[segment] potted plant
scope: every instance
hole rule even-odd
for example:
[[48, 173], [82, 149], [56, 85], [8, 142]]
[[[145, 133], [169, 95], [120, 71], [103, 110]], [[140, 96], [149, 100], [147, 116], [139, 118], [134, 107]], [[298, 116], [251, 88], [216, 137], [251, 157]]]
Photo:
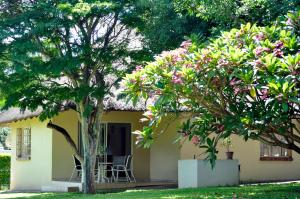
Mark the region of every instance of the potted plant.
[[228, 160], [232, 160], [233, 158], [233, 153], [235, 152], [231, 151], [230, 150], [231, 145], [232, 147], [232, 142], [230, 138], [228, 137], [224, 139], [223, 138], [222, 145], [226, 147], [227, 151], [226, 152], [226, 156]]

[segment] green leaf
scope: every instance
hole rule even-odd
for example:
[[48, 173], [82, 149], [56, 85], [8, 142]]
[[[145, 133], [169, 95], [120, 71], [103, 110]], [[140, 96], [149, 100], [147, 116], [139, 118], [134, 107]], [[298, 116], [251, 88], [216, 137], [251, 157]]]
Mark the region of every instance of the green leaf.
[[268, 85], [269, 87], [277, 91], [279, 90], [279, 89], [278, 85], [272, 82], [269, 82]]
[[289, 108], [288, 104], [284, 102], [283, 104], [282, 102], [282, 107], [284, 111], [284, 112], [288, 112]]
[[254, 98], [256, 98], [256, 91], [254, 87], [251, 87], [250, 91], [250, 95]]
[[286, 92], [289, 87], [289, 83], [287, 82], [285, 82], [282, 87], [283, 91], [283, 93], [287, 93]]
[[289, 100], [295, 103], [300, 104], [300, 98], [294, 97], [290, 98], [289, 99]]
[[270, 98], [265, 101], [265, 106], [266, 106], [275, 100], [273, 99], [275, 98]]
[[241, 118], [241, 122], [245, 124], [250, 124], [251, 121], [250, 118], [246, 117], [242, 117], [244, 118]]
[[158, 81], [155, 85], [156, 87], [160, 89], [164, 89], [165, 87], [164, 83], [160, 81]]

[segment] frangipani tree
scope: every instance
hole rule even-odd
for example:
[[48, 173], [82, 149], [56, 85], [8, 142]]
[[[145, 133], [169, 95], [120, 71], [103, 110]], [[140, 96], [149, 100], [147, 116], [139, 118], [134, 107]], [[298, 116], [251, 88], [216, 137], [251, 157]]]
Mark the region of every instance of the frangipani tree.
[[251, 139], [293, 150], [300, 154], [300, 126], [295, 124], [300, 122], [300, 55], [299, 51], [300, 39], [300, 11], [291, 13], [283, 20], [279, 21], [268, 27], [259, 27], [254, 24], [242, 25], [240, 29], [233, 29], [229, 32], [223, 32], [221, 36], [209, 42], [205, 48], [199, 48], [188, 41], [183, 43], [181, 48], [168, 52], [164, 52], [156, 58], [155, 62], [150, 63], [144, 67], [138, 66], [134, 73], [127, 75], [123, 83], [128, 98], [134, 101], [138, 98], [143, 98], [151, 101], [143, 121], [149, 121], [149, 125], [140, 132], [135, 132], [140, 135], [138, 142], [142, 145], [148, 146], [154, 140], [153, 132], [160, 123], [163, 116], [171, 112], [177, 113], [179, 115], [181, 111], [188, 111], [190, 115], [182, 126], [180, 135], [181, 139], [188, 137], [194, 144], [205, 149], [213, 165], [217, 152], [216, 147], [219, 141], [233, 134], [240, 136], [246, 140]]
[[101, 118], [104, 110], [104, 103], [105, 98], [112, 96], [111, 90], [123, 76], [138, 60], [143, 58], [143, 50], [134, 26], [140, 22], [134, 13], [136, 6], [136, 1], [126, 0], [107, 1], [93, 0], [85, 1], [81, 0], [59, 1], [55, 0], [39, 1], [8, 1], [2, 0], [0, 6], [0, 91], [4, 98], [4, 109], [15, 106], [23, 110], [28, 109], [34, 111], [40, 107], [44, 110], [39, 118], [43, 120], [51, 118], [66, 108], [71, 108], [77, 111], [81, 126], [84, 156], [80, 154], [76, 144], [65, 129], [52, 123], [47, 124], [49, 128], [53, 128], [64, 135], [72, 148], [74, 153], [83, 164], [83, 192], [88, 193], [95, 193], [94, 178], [94, 171], [96, 159], [96, 153], [99, 141], [100, 127]]

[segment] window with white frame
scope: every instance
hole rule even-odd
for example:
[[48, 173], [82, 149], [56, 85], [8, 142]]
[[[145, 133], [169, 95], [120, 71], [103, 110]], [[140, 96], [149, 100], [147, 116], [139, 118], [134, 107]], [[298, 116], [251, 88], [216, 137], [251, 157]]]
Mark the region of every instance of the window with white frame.
[[16, 146], [16, 155], [18, 160], [30, 160], [31, 156], [31, 129], [29, 128], [19, 128], [17, 129]]

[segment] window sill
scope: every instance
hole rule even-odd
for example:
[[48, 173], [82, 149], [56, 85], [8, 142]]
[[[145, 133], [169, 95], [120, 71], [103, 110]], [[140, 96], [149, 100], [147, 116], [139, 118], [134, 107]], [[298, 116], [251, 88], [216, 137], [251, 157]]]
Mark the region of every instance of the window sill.
[[15, 160], [20, 161], [28, 161], [32, 159], [29, 157], [24, 158], [26, 157], [19, 157]]
[[260, 157], [260, 161], [293, 161], [293, 158], [291, 157]]

